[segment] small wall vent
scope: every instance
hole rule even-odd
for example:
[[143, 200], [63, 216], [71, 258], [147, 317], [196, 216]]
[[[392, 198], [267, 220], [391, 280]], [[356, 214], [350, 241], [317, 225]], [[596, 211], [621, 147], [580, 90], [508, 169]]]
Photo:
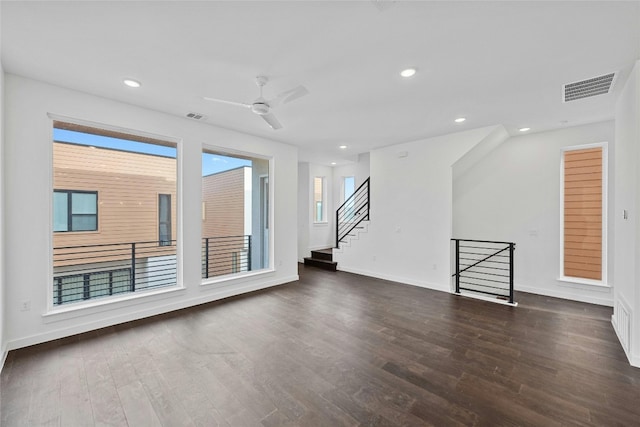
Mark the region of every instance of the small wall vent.
[[567, 102], [585, 98], [609, 93], [615, 80], [616, 73], [610, 73], [608, 74], [576, 82], [563, 85], [563, 102]]
[[186, 117], [195, 120], [203, 120], [207, 118], [203, 115], [199, 113], [190, 112], [186, 114]]

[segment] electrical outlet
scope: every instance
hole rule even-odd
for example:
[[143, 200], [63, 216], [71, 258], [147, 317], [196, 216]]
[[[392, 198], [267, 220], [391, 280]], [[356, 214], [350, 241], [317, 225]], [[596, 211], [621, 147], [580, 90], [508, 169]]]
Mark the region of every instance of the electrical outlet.
[[22, 301], [21, 306], [21, 311], [25, 312], [26, 311], [30, 311], [31, 307], [31, 301], [29, 300], [24, 300], [26, 301]]

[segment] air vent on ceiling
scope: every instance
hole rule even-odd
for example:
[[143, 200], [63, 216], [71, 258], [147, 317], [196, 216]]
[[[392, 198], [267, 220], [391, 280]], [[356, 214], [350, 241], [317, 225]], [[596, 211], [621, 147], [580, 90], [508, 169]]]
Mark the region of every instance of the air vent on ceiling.
[[616, 74], [614, 73], [610, 73], [608, 74], [564, 85], [563, 88], [563, 101], [567, 102], [589, 97], [609, 93], [612, 89]]
[[186, 114], [186, 117], [189, 118], [196, 120], [202, 120], [207, 118], [203, 115], [199, 113], [190, 112]]

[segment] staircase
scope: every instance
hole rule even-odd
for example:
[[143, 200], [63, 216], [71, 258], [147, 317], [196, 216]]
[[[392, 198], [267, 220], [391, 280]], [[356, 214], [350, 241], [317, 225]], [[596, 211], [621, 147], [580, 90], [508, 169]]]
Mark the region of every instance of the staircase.
[[304, 257], [304, 264], [306, 265], [318, 267], [326, 270], [333, 271], [337, 271], [337, 262], [333, 261], [333, 249], [331, 248], [316, 250], [311, 251], [311, 257]]
[[336, 212], [336, 248], [340, 248], [340, 244], [348, 242], [352, 238], [356, 236], [359, 232], [365, 229], [363, 221], [369, 221], [370, 201], [370, 178], [367, 178], [344, 203], [340, 206]]

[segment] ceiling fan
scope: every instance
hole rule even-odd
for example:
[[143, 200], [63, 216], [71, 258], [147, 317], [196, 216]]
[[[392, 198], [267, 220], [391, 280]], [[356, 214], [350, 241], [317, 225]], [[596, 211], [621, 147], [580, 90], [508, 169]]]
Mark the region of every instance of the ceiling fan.
[[280, 105], [288, 103], [309, 93], [307, 89], [301, 85], [289, 90], [283, 92], [279, 94], [274, 98], [270, 100], [263, 98], [262, 90], [268, 81], [268, 78], [264, 76], [256, 76], [256, 83], [260, 90], [260, 96], [251, 103], [244, 103], [219, 99], [207, 97], [203, 97], [204, 100], [215, 102], [247, 108], [264, 119], [271, 128], [275, 130], [282, 128], [281, 124], [272, 112], [273, 109]]

